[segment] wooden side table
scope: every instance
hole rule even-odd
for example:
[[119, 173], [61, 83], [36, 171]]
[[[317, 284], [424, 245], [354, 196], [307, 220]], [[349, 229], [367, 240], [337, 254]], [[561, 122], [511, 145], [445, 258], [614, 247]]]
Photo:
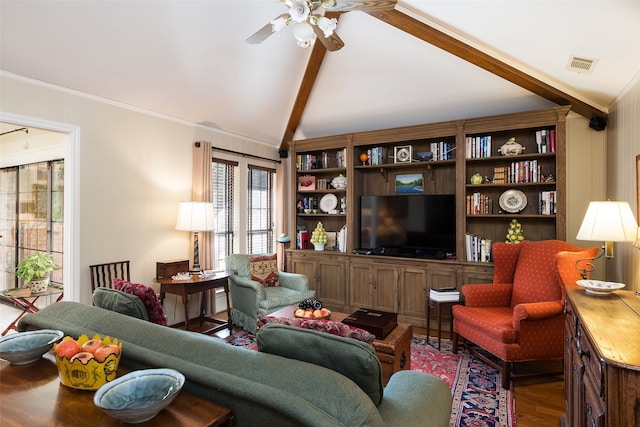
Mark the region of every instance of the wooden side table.
[[[162, 304], [167, 293], [181, 296], [184, 308], [185, 323], [185, 329], [189, 331], [189, 318], [188, 309], [189, 295], [195, 293], [202, 293], [199, 317], [201, 326], [205, 320], [220, 325], [203, 332], [204, 334], [214, 333], [226, 328], [232, 331], [231, 310], [229, 295], [228, 278], [234, 273], [230, 271], [218, 272], [203, 279], [199, 274], [193, 274], [189, 280], [176, 280], [169, 278], [155, 279], [156, 283], [160, 283], [160, 301]], [[227, 321], [223, 321], [212, 317], [207, 317], [205, 311], [205, 304], [204, 291], [221, 287], [225, 289], [227, 308]]]
[[[122, 422], [108, 415], [93, 403], [94, 392], [74, 389], [61, 384], [53, 355], [50, 351], [40, 360], [32, 364], [19, 366], [9, 365], [5, 360], [0, 360], [0, 413], [3, 419], [0, 423], [3, 427], [44, 425], [63, 426], [90, 425], [95, 426], [121, 426]], [[210, 401], [188, 394], [183, 389], [172, 403], [151, 420], [135, 425], [140, 426], [174, 425], [185, 426], [234, 426], [234, 418], [231, 411]], [[118, 374], [123, 374], [128, 371], [119, 367]]]
[[441, 351], [442, 318], [443, 309], [447, 309], [450, 315], [450, 340], [453, 336], [453, 319], [451, 313], [451, 309], [453, 305], [459, 304], [463, 304], [462, 295], [459, 300], [451, 301], [444, 301], [434, 300], [427, 296], [427, 336], [429, 333], [430, 327], [431, 307], [435, 308], [437, 311], [437, 349]]
[[7, 334], [10, 330], [17, 330], [16, 323], [26, 314], [39, 312], [39, 309], [36, 303], [41, 297], [49, 297], [58, 294], [56, 302], [62, 300], [63, 296], [63, 289], [61, 286], [51, 285], [45, 291], [38, 293], [31, 293], [28, 289], [22, 288], [18, 288], [6, 290], [0, 293], [5, 297], [22, 310], [22, 311], [7, 327], [1, 334], [3, 336]]

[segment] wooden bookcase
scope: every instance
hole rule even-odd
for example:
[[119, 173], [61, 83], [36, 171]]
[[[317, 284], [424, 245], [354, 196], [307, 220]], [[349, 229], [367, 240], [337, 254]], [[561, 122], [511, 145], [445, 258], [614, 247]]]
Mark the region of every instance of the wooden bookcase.
[[[495, 242], [505, 240], [508, 227], [512, 219], [517, 219], [522, 225], [527, 240], [566, 239], [565, 204], [566, 118], [570, 107], [559, 107], [551, 109], [340, 135], [296, 141], [292, 145], [292, 185], [290, 234], [295, 243], [300, 228], [306, 228], [309, 236], [319, 220], [328, 232], [335, 233], [346, 227], [347, 233], [345, 251], [304, 249], [292, 242], [289, 259], [290, 271], [295, 271], [301, 255], [305, 253], [304, 272], [319, 277], [324, 273], [313, 270], [324, 256], [331, 256], [333, 265], [338, 262], [345, 278], [340, 282], [345, 291], [332, 289], [331, 300], [342, 310], [368, 305], [407, 314], [405, 320], [415, 324], [421, 323], [414, 301], [424, 301], [429, 289], [447, 284], [456, 286], [473, 281], [491, 282], [492, 262], [471, 262], [467, 261], [466, 236], [470, 234]], [[352, 252], [360, 247], [359, 230], [360, 195], [395, 195], [396, 176], [419, 173], [423, 178], [423, 194], [456, 194], [456, 253], [453, 259], [437, 260], [360, 255]], [[318, 205], [326, 194], [333, 194], [338, 201], [338, 212], [305, 211], [299, 202], [313, 198]], [[528, 170], [534, 167], [536, 174], [530, 173], [515, 182], [493, 182], [495, 171], [517, 167]], [[500, 197], [506, 192], [526, 196], [527, 203], [520, 212], [505, 212], [500, 206]], [[483, 157], [473, 157], [468, 154], [467, 141], [482, 137], [491, 137], [491, 147]], [[487, 198], [494, 209], [479, 213], [467, 213], [468, 199], [478, 192]], [[555, 133], [555, 148], [553, 152], [540, 153], [535, 134], [542, 130]], [[525, 148], [521, 154], [510, 156], [502, 155], [498, 149], [512, 137]], [[328, 186], [317, 187], [318, 182], [329, 182], [338, 175], [345, 175], [348, 188], [340, 190]], [[542, 193], [548, 195], [553, 193], [554, 213], [540, 212], [539, 207]], [[297, 185], [300, 177], [310, 177], [315, 180], [315, 189], [308, 190]], [[434, 159], [420, 162], [417, 153], [434, 152]], [[400, 161], [393, 160], [399, 149], [411, 153]], [[471, 184], [471, 177], [476, 173], [483, 177], [482, 184]], [[308, 170], [304, 159], [315, 159], [315, 165]], [[341, 155], [342, 162], [336, 162], [337, 152]], [[424, 287], [419, 285], [420, 280], [426, 280]], [[341, 209], [341, 200], [345, 202], [345, 209]], [[345, 299], [338, 302], [336, 294]], [[322, 161], [325, 154], [329, 161]]]

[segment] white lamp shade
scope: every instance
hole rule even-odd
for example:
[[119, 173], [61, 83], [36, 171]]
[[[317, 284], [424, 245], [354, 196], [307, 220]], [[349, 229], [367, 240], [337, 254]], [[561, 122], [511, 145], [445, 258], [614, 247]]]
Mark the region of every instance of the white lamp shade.
[[633, 242], [637, 239], [638, 227], [628, 202], [604, 201], [595, 201], [590, 203], [578, 233], [576, 239], [581, 240], [615, 242]]
[[213, 203], [205, 202], [180, 202], [178, 217], [176, 225], [176, 230], [189, 231], [209, 231], [215, 228], [214, 208]]

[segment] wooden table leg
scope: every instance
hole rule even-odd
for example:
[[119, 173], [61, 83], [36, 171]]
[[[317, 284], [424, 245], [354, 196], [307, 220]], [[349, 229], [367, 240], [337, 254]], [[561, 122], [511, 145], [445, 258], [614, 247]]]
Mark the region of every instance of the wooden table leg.
[[184, 319], [185, 326], [185, 330], [190, 330], [189, 325], [188, 303], [188, 295], [185, 290], [182, 296], [182, 300], [184, 308], [184, 312], [185, 320]]

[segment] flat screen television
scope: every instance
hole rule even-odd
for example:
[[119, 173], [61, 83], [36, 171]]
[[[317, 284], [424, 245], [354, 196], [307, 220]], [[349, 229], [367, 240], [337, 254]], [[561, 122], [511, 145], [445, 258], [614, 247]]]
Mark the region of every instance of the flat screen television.
[[450, 194], [442, 195], [400, 195], [378, 196], [361, 196], [360, 205], [360, 252], [393, 256], [436, 258], [442, 258], [455, 256], [456, 241], [456, 226], [455, 195]]

